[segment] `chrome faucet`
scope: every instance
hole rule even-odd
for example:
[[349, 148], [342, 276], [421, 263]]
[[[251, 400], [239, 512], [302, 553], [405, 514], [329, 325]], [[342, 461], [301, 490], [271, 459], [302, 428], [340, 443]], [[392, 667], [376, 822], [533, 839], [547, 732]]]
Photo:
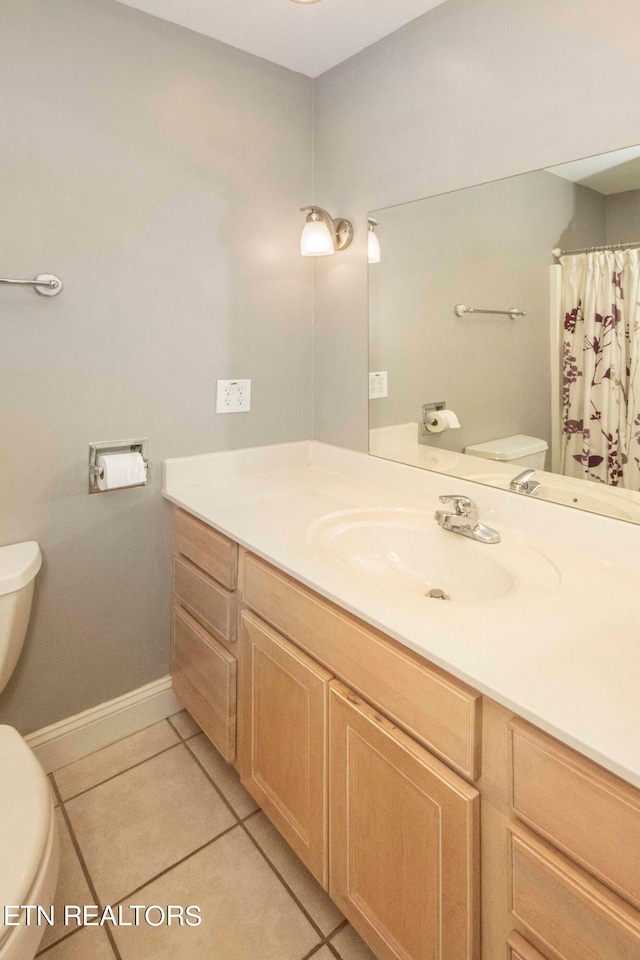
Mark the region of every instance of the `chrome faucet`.
[[469, 497], [458, 495], [445, 495], [438, 497], [442, 503], [451, 503], [455, 506], [453, 511], [436, 511], [435, 516], [436, 521], [443, 529], [475, 540], [479, 542], [491, 544], [500, 542], [500, 536], [498, 532], [477, 521], [477, 507]]
[[541, 483], [532, 479], [535, 473], [534, 469], [527, 469], [512, 479], [509, 485], [509, 489], [514, 492], [530, 496], [535, 496], [541, 490]]

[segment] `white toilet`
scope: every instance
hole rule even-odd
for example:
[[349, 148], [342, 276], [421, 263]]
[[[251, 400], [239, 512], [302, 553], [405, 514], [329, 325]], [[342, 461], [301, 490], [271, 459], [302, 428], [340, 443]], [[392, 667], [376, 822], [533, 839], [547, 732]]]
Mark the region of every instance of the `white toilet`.
[[[12, 913], [7, 919], [18, 919], [20, 925], [5, 924], [5, 906], [41, 905], [49, 912], [54, 898], [59, 866], [59, 851], [52, 796], [46, 775], [24, 740], [12, 727], [0, 725], [0, 960], [33, 960], [46, 926], [24, 923], [24, 914]], [[41, 566], [41, 554], [37, 542], [27, 542], [0, 548], [0, 693], [13, 672], [21, 651], [30, 615], [35, 578]]]
[[542, 439], [525, 435], [514, 435], [464, 447], [464, 454], [506, 463], [510, 465], [520, 465], [538, 470], [543, 470], [548, 446], [547, 442]]

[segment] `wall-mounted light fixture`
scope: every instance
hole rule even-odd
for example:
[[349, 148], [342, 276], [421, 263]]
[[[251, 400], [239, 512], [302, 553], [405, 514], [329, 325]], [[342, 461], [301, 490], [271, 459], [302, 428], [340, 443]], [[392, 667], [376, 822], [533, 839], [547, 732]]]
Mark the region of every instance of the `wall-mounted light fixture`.
[[306, 4], [315, 3], [319, 1], [317, 0], [294, 0], [292, 1], [298, 3], [302, 4]]
[[380, 262], [381, 256], [379, 241], [374, 229], [378, 226], [378, 222], [372, 218], [368, 218], [368, 263], [376, 263]]
[[353, 237], [353, 228], [350, 221], [340, 218], [333, 220], [325, 210], [317, 206], [308, 206], [301, 208], [301, 212], [309, 211], [306, 220], [301, 239], [301, 255], [306, 256], [321, 256], [330, 255], [349, 246]]

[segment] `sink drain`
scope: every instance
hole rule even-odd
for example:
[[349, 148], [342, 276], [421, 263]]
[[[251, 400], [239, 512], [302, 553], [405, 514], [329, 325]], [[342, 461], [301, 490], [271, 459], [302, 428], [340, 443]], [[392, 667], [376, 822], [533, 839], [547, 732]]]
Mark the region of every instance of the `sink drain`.
[[433, 588], [424, 595], [429, 598], [445, 600], [451, 600], [450, 596], [441, 589], [437, 588]]

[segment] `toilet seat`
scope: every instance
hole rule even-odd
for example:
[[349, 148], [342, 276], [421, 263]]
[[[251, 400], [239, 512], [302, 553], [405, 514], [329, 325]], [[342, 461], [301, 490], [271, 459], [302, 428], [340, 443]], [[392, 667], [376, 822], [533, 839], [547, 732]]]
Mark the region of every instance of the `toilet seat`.
[[[47, 778], [34, 755], [17, 731], [7, 726], [0, 726], [0, 905], [19, 905], [31, 902], [28, 898], [33, 891], [47, 852], [52, 856], [53, 833], [53, 803]], [[4, 914], [0, 910], [0, 957], [4, 956], [6, 941], [20, 928], [3, 925]]]

